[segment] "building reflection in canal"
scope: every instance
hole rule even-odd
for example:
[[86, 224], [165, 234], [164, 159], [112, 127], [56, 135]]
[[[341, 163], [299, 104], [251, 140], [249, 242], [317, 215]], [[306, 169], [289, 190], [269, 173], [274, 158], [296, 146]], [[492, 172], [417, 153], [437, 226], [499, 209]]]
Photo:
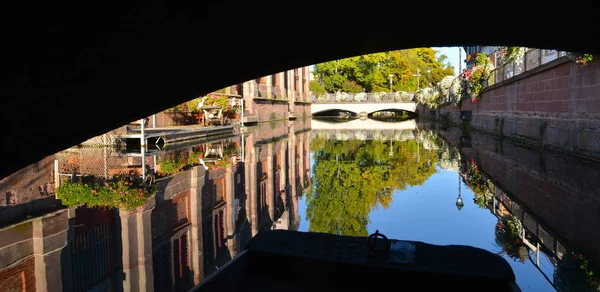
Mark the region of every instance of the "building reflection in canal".
[[[6, 197], [0, 200], [0, 254], [0, 291], [178, 291], [188, 289], [197, 284], [243, 250], [245, 243], [260, 230], [273, 229], [297, 230], [299, 224], [298, 199], [311, 183], [309, 165], [310, 120], [301, 119], [282, 123], [265, 123], [246, 128], [245, 134], [202, 143], [169, 147], [163, 151], [148, 151], [142, 164], [140, 153], [121, 153], [115, 149], [103, 147], [72, 148], [53, 155], [1, 181], [0, 190]], [[138, 174], [143, 164], [147, 166], [148, 180], [158, 187], [155, 195], [132, 210], [113, 208], [64, 207], [55, 195], [60, 186], [73, 185], [87, 177], [107, 182], [117, 174]], [[92, 194], [104, 186], [98, 185], [91, 189]]]
[[498, 219], [495, 229], [495, 239], [505, 256], [519, 262], [531, 262], [554, 288], [560, 291], [598, 291], [600, 287], [600, 235], [597, 231], [600, 221], [600, 183], [597, 179], [600, 170], [596, 164], [574, 157], [517, 144], [485, 134], [434, 125], [435, 130], [443, 144], [448, 144], [450, 149], [460, 149], [461, 157], [459, 173], [463, 181], [471, 190], [475, 196], [474, 202], [481, 208], [489, 209]]

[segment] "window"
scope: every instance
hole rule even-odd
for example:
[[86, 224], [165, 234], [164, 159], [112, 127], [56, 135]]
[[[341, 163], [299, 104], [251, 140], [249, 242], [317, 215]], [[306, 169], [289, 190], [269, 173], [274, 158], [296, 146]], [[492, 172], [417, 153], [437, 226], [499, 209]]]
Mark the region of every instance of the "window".
[[221, 249], [224, 245], [225, 234], [224, 230], [223, 217], [224, 213], [223, 210], [219, 210], [214, 216], [215, 232], [216, 242], [216, 246]]
[[180, 237], [175, 239], [173, 243], [173, 253], [174, 273], [176, 280], [179, 279], [186, 278], [189, 272], [189, 268], [188, 237], [187, 232], [183, 232]]
[[260, 214], [265, 215], [267, 210], [266, 194], [267, 192], [267, 180], [265, 179], [261, 181], [260, 186], [260, 204], [259, 208]]

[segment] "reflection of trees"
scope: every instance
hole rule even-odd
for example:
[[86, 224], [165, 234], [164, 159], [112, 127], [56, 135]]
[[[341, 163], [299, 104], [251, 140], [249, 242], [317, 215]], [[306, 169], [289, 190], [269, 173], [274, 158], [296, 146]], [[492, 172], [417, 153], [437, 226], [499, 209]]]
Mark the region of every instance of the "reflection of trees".
[[440, 149], [439, 158], [440, 168], [447, 170], [460, 171], [460, 153], [457, 148], [447, 146]]
[[379, 205], [386, 209], [392, 201], [392, 193], [394, 189], [404, 190], [407, 186], [422, 185], [435, 171], [435, 164], [437, 160], [437, 153], [426, 151], [413, 140], [405, 141], [366, 141], [354, 140], [342, 141], [315, 139], [311, 146], [314, 162], [313, 169], [314, 173], [313, 184], [307, 196], [307, 218], [310, 223], [310, 231], [357, 236], [363, 236], [367, 235], [368, 216], [371, 210]]

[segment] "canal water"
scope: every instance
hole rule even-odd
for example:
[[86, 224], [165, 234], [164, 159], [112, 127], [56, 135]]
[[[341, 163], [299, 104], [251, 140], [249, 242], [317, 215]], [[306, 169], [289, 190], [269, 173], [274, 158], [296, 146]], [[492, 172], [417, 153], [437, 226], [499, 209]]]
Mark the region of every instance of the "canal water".
[[43, 289], [54, 286], [57, 291], [145, 289], [149, 291], [182, 291], [200, 283], [241, 252], [245, 243], [261, 230], [279, 229], [361, 236], [367, 236], [378, 230], [389, 238], [418, 241], [440, 245], [470, 245], [498, 254], [510, 264], [522, 291], [596, 291], [599, 287], [600, 227], [600, 168], [593, 163], [546, 150], [530, 148], [474, 131], [414, 120], [359, 125], [299, 119], [294, 121], [262, 124], [246, 127], [244, 133], [157, 147], [152, 145], [144, 152], [112, 147], [73, 147], [50, 156], [0, 181], [0, 191], [7, 196], [0, 200], [0, 291]]

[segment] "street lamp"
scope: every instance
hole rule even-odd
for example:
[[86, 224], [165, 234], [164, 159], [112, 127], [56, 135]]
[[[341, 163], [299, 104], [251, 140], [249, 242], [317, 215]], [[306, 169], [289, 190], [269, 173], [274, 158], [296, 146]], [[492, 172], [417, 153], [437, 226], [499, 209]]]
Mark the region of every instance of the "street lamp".
[[430, 75], [431, 71], [431, 67], [428, 67], [427, 69], [428, 81], [429, 85], [431, 85]]
[[417, 91], [418, 91], [420, 86], [419, 85], [419, 77], [421, 76], [420, 73], [420, 69], [417, 69], [416, 74], [414, 74], [412, 75], [417, 77]]
[[461, 186], [460, 173], [458, 173], [458, 196], [457, 198], [456, 205], [459, 211], [463, 208], [464, 204], [461, 197]]
[[393, 82], [392, 77], [393, 79], [393, 74], [389, 74], [390, 82], [390, 92], [392, 92], [392, 86]]

